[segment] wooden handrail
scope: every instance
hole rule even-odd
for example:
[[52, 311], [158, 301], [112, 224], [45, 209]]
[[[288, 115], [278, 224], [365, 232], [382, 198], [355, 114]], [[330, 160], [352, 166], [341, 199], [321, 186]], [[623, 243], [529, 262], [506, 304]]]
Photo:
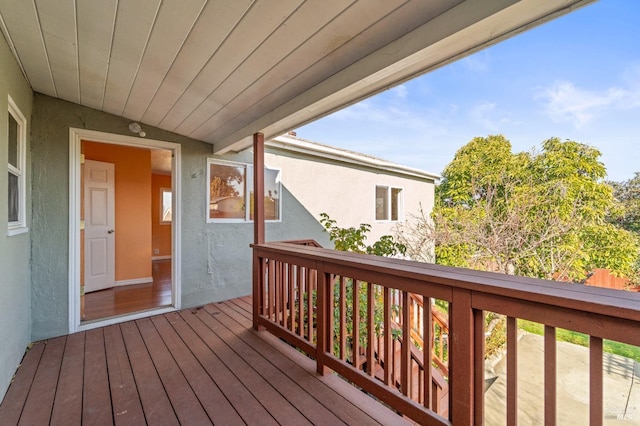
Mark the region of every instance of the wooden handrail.
[[[315, 358], [318, 372], [332, 370], [400, 412], [420, 423], [470, 425], [483, 417], [484, 359], [484, 311], [507, 315], [507, 353], [517, 354], [516, 319], [521, 318], [544, 324], [549, 337], [558, 327], [589, 334], [591, 341], [590, 350], [592, 359], [602, 359], [602, 340], [606, 338], [640, 347], [640, 294], [484, 272], [337, 251], [304, 245], [281, 243], [254, 244], [254, 327], [267, 329]], [[426, 301], [432, 298], [449, 302], [449, 377], [448, 413], [441, 415], [434, 410], [432, 386], [434, 374], [432, 368], [423, 368], [419, 377], [423, 387], [419, 399], [413, 393], [412, 372], [421, 367], [415, 360], [421, 356], [401, 341], [412, 333], [408, 309], [411, 293], [421, 296]], [[602, 370], [595, 361], [589, 369], [591, 424], [602, 423]], [[555, 358], [545, 356], [545, 411], [555, 412]], [[507, 363], [507, 411], [517, 407], [517, 364], [512, 356]], [[545, 353], [555, 353], [555, 338], [545, 338]], [[392, 332], [391, 320], [394, 310], [398, 312], [400, 332]], [[423, 314], [424, 332], [439, 319]], [[384, 362], [380, 355], [398, 352], [398, 360]], [[392, 293], [399, 293], [402, 304], [399, 308], [391, 303]], [[422, 368], [433, 361], [427, 352], [422, 361]]]
[[303, 239], [301, 240], [293, 240], [281, 241], [281, 243], [285, 243], [290, 244], [307, 246], [318, 247], [323, 247], [318, 242], [312, 239]]

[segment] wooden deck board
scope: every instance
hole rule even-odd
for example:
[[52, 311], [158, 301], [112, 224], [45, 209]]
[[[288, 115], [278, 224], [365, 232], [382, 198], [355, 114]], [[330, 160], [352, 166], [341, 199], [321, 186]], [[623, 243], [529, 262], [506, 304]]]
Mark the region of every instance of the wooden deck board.
[[0, 424], [114, 424], [118, 425], [163, 424], [297, 425], [302, 424], [406, 424], [403, 419], [333, 374], [318, 376], [314, 362], [266, 332], [257, 333], [251, 329], [251, 298], [242, 298], [207, 306], [124, 323], [37, 343], [27, 353], [0, 407]]
[[106, 425], [113, 423], [113, 418], [105, 349], [104, 342], [104, 330], [101, 328], [86, 332], [85, 343], [85, 364], [89, 368], [84, 375], [83, 404], [82, 416], [83, 422]]
[[85, 345], [85, 333], [78, 333], [67, 337], [60, 373], [60, 376], [56, 392], [51, 419], [51, 425], [63, 425], [80, 424], [82, 417], [83, 373], [84, 369]]
[[46, 342], [40, 342], [33, 345], [31, 349], [25, 355], [12, 383], [8, 390], [0, 407], [0, 424], [17, 424], [19, 420], [36, 373], [43, 353], [46, 346]]
[[113, 411], [114, 423], [119, 426], [144, 424], [145, 419], [137, 387], [134, 378], [121, 330], [119, 325], [115, 325], [104, 328], [106, 354]]
[[170, 425], [179, 423], [166, 393], [137, 327], [136, 322], [129, 322], [121, 324], [122, 335], [129, 354], [129, 358], [142, 405], [145, 415], [146, 421], [150, 424], [165, 424]]
[[59, 337], [47, 341], [36, 373], [33, 381], [31, 389], [26, 399], [22, 415], [18, 424], [33, 425], [48, 424], [51, 415], [55, 394], [66, 341], [66, 337]]
[[172, 356], [164, 344], [153, 324], [150, 319], [146, 318], [136, 322], [146, 345], [154, 365], [162, 382], [180, 423], [183, 424], [206, 425], [211, 423], [207, 415]]

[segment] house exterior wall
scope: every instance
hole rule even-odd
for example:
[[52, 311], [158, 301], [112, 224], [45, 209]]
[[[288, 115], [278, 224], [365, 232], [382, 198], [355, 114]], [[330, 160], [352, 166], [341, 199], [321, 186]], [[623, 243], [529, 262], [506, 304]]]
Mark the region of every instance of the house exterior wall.
[[[115, 134], [132, 135], [128, 128], [129, 120], [36, 93], [34, 97], [32, 135], [33, 198], [32, 245], [32, 341], [68, 333], [69, 290], [69, 127], [82, 128]], [[253, 239], [253, 223], [206, 223], [206, 158], [213, 158], [251, 163], [253, 155], [249, 152], [214, 157], [211, 145], [148, 126], [143, 125], [148, 139], [181, 143], [181, 184], [182, 308], [249, 294], [251, 290], [251, 251], [249, 246]], [[328, 238], [315, 218], [287, 190], [283, 188], [283, 221], [266, 224], [266, 237], [270, 240], [313, 238], [328, 245]]]
[[0, 35], [0, 165], [3, 170], [0, 175], [0, 302], [0, 400], [2, 400], [14, 372], [21, 360], [31, 335], [30, 258], [31, 245], [29, 232], [11, 236], [7, 236], [8, 212], [7, 206], [8, 192], [8, 175], [7, 171], [8, 157], [8, 95], [12, 98], [27, 121], [26, 169], [24, 173], [26, 181], [26, 224], [28, 228], [32, 225], [30, 204], [31, 194], [30, 137], [33, 94], [5, 40]]
[[[434, 181], [430, 179], [413, 177], [352, 164], [326, 160], [302, 153], [296, 153], [270, 147], [265, 155], [265, 166], [282, 169], [282, 183], [300, 203], [305, 206], [309, 213], [318, 221], [322, 212], [328, 214], [341, 227], [357, 227], [363, 222], [372, 226], [367, 241], [370, 245], [384, 235], [393, 235], [397, 224], [409, 218], [411, 214], [418, 214], [420, 208], [427, 212], [431, 212], [434, 201]], [[377, 185], [402, 188], [403, 212], [399, 221], [376, 221], [375, 189]]]

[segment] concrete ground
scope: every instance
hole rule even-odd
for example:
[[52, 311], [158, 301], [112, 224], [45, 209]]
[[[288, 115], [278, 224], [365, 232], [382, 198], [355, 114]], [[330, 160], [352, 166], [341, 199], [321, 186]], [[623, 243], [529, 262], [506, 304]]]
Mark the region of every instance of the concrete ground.
[[[557, 343], [557, 425], [589, 425], [588, 415], [589, 405], [589, 353], [587, 348], [564, 342]], [[640, 364], [631, 359], [605, 353], [603, 361], [604, 377], [604, 402], [605, 425], [640, 425]], [[524, 333], [518, 341], [518, 425], [544, 425], [544, 345], [542, 336]], [[497, 378], [485, 393], [485, 425], [506, 425], [506, 356], [493, 366]]]

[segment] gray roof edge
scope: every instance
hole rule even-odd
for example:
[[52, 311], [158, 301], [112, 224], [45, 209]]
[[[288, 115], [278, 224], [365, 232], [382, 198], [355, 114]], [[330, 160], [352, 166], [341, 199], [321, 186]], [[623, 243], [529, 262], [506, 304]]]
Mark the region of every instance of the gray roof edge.
[[384, 159], [315, 142], [296, 137], [288, 134], [283, 134], [265, 142], [266, 147], [276, 148], [294, 152], [302, 153], [332, 160], [336, 160], [368, 167], [384, 171], [397, 173], [411, 177], [435, 180], [439, 180], [441, 176], [437, 174], [415, 168], [394, 163]]

